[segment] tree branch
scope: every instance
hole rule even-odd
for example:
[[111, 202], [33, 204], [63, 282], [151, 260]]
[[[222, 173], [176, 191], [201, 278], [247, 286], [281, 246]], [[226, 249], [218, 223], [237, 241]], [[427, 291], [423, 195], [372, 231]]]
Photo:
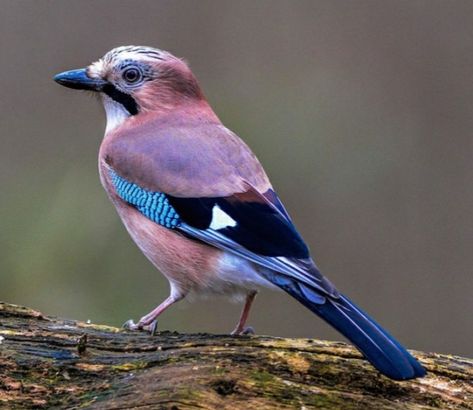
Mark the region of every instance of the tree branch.
[[405, 382], [394, 382], [376, 372], [355, 349], [344, 343], [302, 339], [286, 339], [262, 336], [254, 337], [237, 337], [203, 334], [182, 334], [164, 331], [155, 336], [124, 331], [112, 327], [50, 317], [28, 308], [0, 303], [0, 408], [85, 408], [116, 409], [142, 408], [175, 409], [195, 408], [204, 409], [269, 409], [286, 408], [309, 409], [473, 409], [473, 360], [447, 355], [413, 352], [429, 372], [426, 378]]

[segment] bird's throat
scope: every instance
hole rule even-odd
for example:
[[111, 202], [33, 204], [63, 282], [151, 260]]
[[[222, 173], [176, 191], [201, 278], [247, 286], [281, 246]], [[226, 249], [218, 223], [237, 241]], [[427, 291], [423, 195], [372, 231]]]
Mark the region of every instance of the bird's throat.
[[102, 93], [102, 98], [107, 120], [105, 134], [106, 134], [113, 130], [124, 123], [131, 115], [129, 111], [120, 103], [116, 101], [107, 95]]

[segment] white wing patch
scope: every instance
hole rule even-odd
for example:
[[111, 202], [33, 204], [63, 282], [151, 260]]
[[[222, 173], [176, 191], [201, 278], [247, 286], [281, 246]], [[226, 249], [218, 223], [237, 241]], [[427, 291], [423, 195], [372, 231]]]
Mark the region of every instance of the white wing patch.
[[210, 226], [210, 229], [217, 230], [222, 229], [228, 227], [233, 227], [237, 225], [237, 222], [222, 210], [218, 205], [214, 205], [212, 212], [212, 218]]

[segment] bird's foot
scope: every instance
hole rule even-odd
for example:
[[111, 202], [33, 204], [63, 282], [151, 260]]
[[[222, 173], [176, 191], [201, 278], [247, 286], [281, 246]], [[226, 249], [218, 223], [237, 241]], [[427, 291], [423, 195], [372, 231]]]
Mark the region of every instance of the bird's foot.
[[255, 335], [255, 331], [253, 327], [249, 326], [244, 328], [239, 329], [237, 328], [231, 332], [231, 335], [235, 336], [236, 335]]
[[143, 331], [148, 332], [152, 335], [155, 335], [157, 332], [158, 323], [157, 320], [152, 321], [151, 323], [146, 325], [147, 324], [142, 323], [141, 321], [135, 324], [133, 320], [131, 319], [127, 321], [122, 325], [123, 330], [124, 329], [134, 331]]
[[255, 331], [253, 327], [251, 326], [249, 326], [245, 328], [241, 334], [244, 335], [255, 335]]

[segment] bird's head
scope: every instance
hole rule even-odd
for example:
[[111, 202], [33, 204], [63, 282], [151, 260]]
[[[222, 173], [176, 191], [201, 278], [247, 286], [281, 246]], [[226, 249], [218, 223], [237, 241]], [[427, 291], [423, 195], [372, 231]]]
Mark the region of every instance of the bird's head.
[[182, 60], [165, 51], [149, 47], [137, 46], [123, 46], [111, 50], [100, 59], [85, 68], [63, 72], [55, 76], [54, 80], [60, 84], [69, 88], [93, 91], [101, 94], [107, 117], [107, 130], [114, 128], [128, 118], [144, 112], [170, 110], [181, 104], [204, 99], [203, 95], [196, 79], [186, 63]]

